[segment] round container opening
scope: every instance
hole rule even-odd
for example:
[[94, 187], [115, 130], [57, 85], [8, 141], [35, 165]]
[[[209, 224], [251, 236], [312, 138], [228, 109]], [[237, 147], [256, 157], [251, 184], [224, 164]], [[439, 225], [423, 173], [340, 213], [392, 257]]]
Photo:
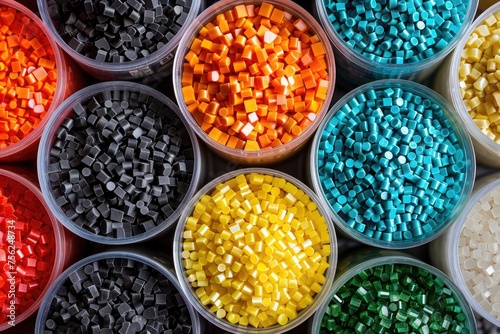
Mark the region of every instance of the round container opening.
[[[332, 282], [336, 268], [337, 244], [334, 228], [326, 213], [313, 192], [299, 181], [281, 172], [260, 168], [249, 168], [228, 173], [214, 180], [201, 189], [192, 199], [181, 217], [174, 236], [174, 263], [181, 286], [189, 301], [201, 315], [220, 328], [229, 332], [262, 333], [282, 333], [296, 327], [314, 313]], [[296, 252], [292, 255], [291, 244]], [[277, 294], [285, 299], [275, 298]]]
[[105, 1], [91, 2], [78, 1], [74, 2], [47, 0], [37, 0], [41, 16], [53, 40], [87, 72], [99, 80], [132, 80], [157, 75], [161, 72], [171, 72], [171, 62], [181, 37], [188, 28], [189, 24], [204, 6], [204, 0], [185, 1], [157, 0], [144, 2], [140, 1], [117, 2], [113, 4]]
[[474, 19], [478, 3], [478, 0], [450, 1], [407, 1], [403, 2], [393, 1], [388, 2], [374, 1], [369, 2], [361, 1], [316, 0], [315, 5], [318, 18], [333, 44], [339, 68], [346, 69], [340, 72], [341, 84], [351, 88], [379, 79], [403, 79], [422, 82], [429, 77], [443, 59], [453, 50], [463, 33]]
[[216, 2], [196, 18], [181, 41], [174, 62], [173, 80], [175, 95], [181, 110], [196, 133], [209, 147], [224, 158], [243, 164], [269, 164], [286, 158], [299, 150], [314, 132], [329, 106], [335, 86], [335, 63], [329, 42], [321, 27], [308, 12], [294, 2], [268, 1], [226, 1]]
[[[474, 316], [466, 300], [450, 279], [440, 271], [425, 263], [407, 256], [386, 251], [369, 250], [370, 255], [362, 252], [346, 258], [353, 262], [349, 263], [342, 261], [342, 274], [337, 278], [330, 291], [328, 297], [318, 310], [310, 323], [310, 334], [335, 333], [344, 330], [359, 332], [371, 328], [393, 332], [416, 329], [425, 332], [457, 332], [477, 333]], [[372, 254], [377, 254], [377, 258]]]
[[316, 133], [310, 152], [312, 185], [332, 214], [334, 223], [348, 236], [366, 244], [378, 247], [399, 249], [413, 247], [429, 242], [444, 232], [460, 213], [471, 192], [475, 174], [475, 158], [471, 142], [462, 122], [454, 113], [448, 103], [433, 91], [417, 83], [401, 80], [384, 80], [362, 86], [347, 94], [333, 106]]
[[41, 333], [45, 330], [66, 330], [71, 332], [83, 327], [99, 326], [100, 330], [119, 331], [135, 330], [136, 332], [144, 330], [161, 332], [169, 330], [197, 334], [202, 333], [199, 316], [185, 300], [175, 276], [163, 263], [161, 259], [157, 259], [149, 254], [133, 250], [121, 251], [116, 250], [92, 255], [74, 264], [63, 273], [50, 288], [45, 298], [36, 320], [36, 332]]
[[436, 89], [451, 102], [464, 121], [473, 141], [478, 162], [483, 165], [496, 168], [500, 167], [500, 133], [497, 128], [497, 120], [500, 114], [499, 109], [499, 103], [496, 98], [500, 92], [494, 81], [498, 80], [493, 76], [496, 70], [495, 55], [487, 45], [496, 45], [497, 36], [495, 32], [500, 25], [500, 4], [496, 4], [481, 14], [465, 32], [447, 65], [437, 74], [435, 85]]
[[50, 285], [63, 270], [65, 261], [64, 257], [72, 255], [65, 253], [66, 241], [63, 229], [51, 213], [40, 191], [35, 184], [17, 173], [4, 169], [0, 169], [0, 214], [1, 218], [0, 229], [3, 235], [0, 253], [0, 264], [3, 272], [1, 293], [5, 296], [2, 303], [2, 308], [8, 311], [0, 314], [0, 330], [5, 330], [18, 324], [36, 312], [40, 305], [42, 300]]
[[62, 53], [55, 42], [51, 39], [48, 31], [41, 20], [27, 8], [15, 1], [4, 0], [0, 1], [1, 21], [5, 31], [1, 33], [3, 42], [2, 49], [6, 58], [1, 70], [4, 75], [3, 81], [10, 83], [3, 88], [4, 92], [0, 112], [0, 162], [35, 160], [38, 143], [49, 116], [66, 96], [67, 88], [68, 69]]
[[499, 289], [498, 263], [500, 259], [498, 250], [500, 225], [499, 223], [500, 173], [494, 173], [478, 179], [474, 188], [474, 192], [463, 211], [454, 224], [452, 228], [441, 237], [433, 242], [431, 251], [446, 251], [450, 255], [438, 261], [434, 261], [438, 267], [443, 269], [457, 285], [461, 289], [472, 308], [482, 317], [495, 326], [500, 326], [499, 300], [500, 296]]
[[138, 242], [157, 236], [176, 222], [184, 206], [196, 191], [201, 177], [201, 155], [195, 134], [187, 127], [176, 105], [162, 94], [146, 86], [129, 82], [107, 82], [93, 85], [79, 91], [66, 100], [52, 116], [43, 135], [38, 156], [38, 173], [42, 190], [52, 211], [69, 230], [88, 240], [108, 244], [120, 244]]

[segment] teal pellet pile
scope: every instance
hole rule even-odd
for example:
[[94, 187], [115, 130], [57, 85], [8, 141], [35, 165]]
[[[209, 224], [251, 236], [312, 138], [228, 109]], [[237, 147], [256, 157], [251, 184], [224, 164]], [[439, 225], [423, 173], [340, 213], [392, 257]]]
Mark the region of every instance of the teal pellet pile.
[[454, 292], [438, 277], [423, 268], [405, 264], [386, 264], [373, 267], [362, 271], [347, 281], [335, 294], [329, 303], [321, 322], [320, 334], [333, 333], [339, 334], [412, 333], [428, 334], [433, 333], [455, 333], [466, 334], [470, 333], [467, 323], [467, 316]]
[[345, 99], [345, 103], [329, 118], [320, 135], [317, 154], [317, 173], [323, 194], [337, 216], [336, 223], [378, 246], [384, 244], [388, 247], [408, 247], [428, 240], [449, 223], [451, 216], [456, 214], [463, 203], [463, 196], [470, 188], [471, 151], [469, 141], [467, 146], [462, 133], [456, 133], [449, 118], [436, 99], [427, 97], [424, 90], [409, 89], [413, 85], [386, 84], [378, 82], [375, 86], [364, 86]]
[[446, 47], [457, 35], [467, 15], [469, 0], [412, 0], [408, 1], [398, 0], [323, 0], [330, 23], [341, 39], [351, 48], [368, 59], [380, 63], [397, 64], [416, 63], [432, 57]]

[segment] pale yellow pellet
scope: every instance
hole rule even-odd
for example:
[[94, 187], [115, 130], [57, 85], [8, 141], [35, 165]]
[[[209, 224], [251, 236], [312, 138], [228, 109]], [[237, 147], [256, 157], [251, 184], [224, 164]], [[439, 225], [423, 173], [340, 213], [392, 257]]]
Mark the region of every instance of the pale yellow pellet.
[[489, 16], [482, 22], [478, 24], [467, 40], [466, 44], [461, 53], [461, 58], [458, 71], [460, 94], [464, 103], [465, 108], [474, 122], [483, 133], [494, 141], [499, 142], [500, 138], [499, 124], [495, 124], [500, 118], [500, 23], [499, 25], [500, 16], [499, 12]]

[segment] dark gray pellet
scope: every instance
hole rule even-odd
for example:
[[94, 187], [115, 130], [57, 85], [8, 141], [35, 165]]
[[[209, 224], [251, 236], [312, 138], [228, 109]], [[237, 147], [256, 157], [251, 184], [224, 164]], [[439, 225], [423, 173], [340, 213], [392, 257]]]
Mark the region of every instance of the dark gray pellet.
[[[63, 121], [63, 125], [55, 132], [58, 138], [55, 142], [50, 155], [49, 176], [56, 201], [78, 225], [92, 232], [106, 236], [122, 238], [149, 231], [172, 215], [185, 195], [191, 182], [194, 165], [193, 151], [187, 133], [178, 117], [158, 100], [150, 97], [144, 93], [126, 92], [116, 89], [112, 91], [105, 91], [73, 106], [74, 115]], [[112, 226], [114, 222], [122, 222], [121, 226]], [[113, 6], [113, 1], [107, 5]]]
[[88, 57], [101, 62], [124, 62], [146, 57], [166, 45], [175, 35], [185, 22], [191, 6], [191, 1], [181, 2], [173, 0], [152, 1], [132, 0], [121, 1], [97, 0], [71, 1], [71, 5], [65, 1], [60, 0], [49, 6], [49, 13], [62, 37], [74, 50]]
[[[77, 283], [70, 279], [66, 280], [51, 301], [47, 318], [45, 322], [45, 330], [56, 333], [70, 333], [75, 332], [75, 328], [86, 328], [86, 332], [107, 333], [135, 333], [146, 330], [152, 333], [173, 333], [178, 330], [182, 333], [191, 334], [191, 321], [183, 300], [179, 303], [178, 297], [179, 293], [169, 280], [154, 269], [144, 264], [128, 259], [107, 259], [98, 261], [79, 269], [69, 276], [74, 278], [82, 279]], [[99, 275], [107, 276], [102, 285], [110, 288], [100, 288], [101, 295], [98, 299], [89, 297], [89, 290], [95, 291], [95, 286], [92, 282]], [[146, 286], [151, 293], [146, 293]], [[81, 286], [87, 287], [82, 291]], [[155, 304], [156, 299], [161, 302]], [[101, 298], [106, 294], [106, 299]]]

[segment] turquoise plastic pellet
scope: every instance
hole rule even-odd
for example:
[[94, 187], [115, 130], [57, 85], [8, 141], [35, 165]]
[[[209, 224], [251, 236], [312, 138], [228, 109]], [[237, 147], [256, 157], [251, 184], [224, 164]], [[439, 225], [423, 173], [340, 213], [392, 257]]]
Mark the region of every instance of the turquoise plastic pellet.
[[[448, 220], [459, 200], [465, 178], [465, 169], [463, 144], [459, 141], [450, 122], [439, 105], [426, 97], [399, 87], [370, 89], [355, 96], [334, 115], [328, 124], [335, 124], [335, 128], [328, 126], [321, 132], [318, 148], [318, 173], [323, 192], [334, 210], [344, 221], [352, 220], [349, 225], [369, 238], [392, 243], [423, 239], [439, 230]], [[334, 151], [328, 151], [328, 143], [333, 143]]]
[[[460, 0], [448, 1], [443, 4], [439, 4], [433, 0], [421, 0], [403, 1], [391, 0], [387, 1], [365, 0], [356, 0], [345, 3], [345, 0], [323, 0], [328, 18], [333, 28], [346, 44], [368, 59], [378, 62], [396, 64], [403, 63], [420, 62], [433, 56], [445, 48], [457, 34], [464, 22], [469, 4], [469, 0]], [[404, 50], [404, 56], [399, 51]]]

